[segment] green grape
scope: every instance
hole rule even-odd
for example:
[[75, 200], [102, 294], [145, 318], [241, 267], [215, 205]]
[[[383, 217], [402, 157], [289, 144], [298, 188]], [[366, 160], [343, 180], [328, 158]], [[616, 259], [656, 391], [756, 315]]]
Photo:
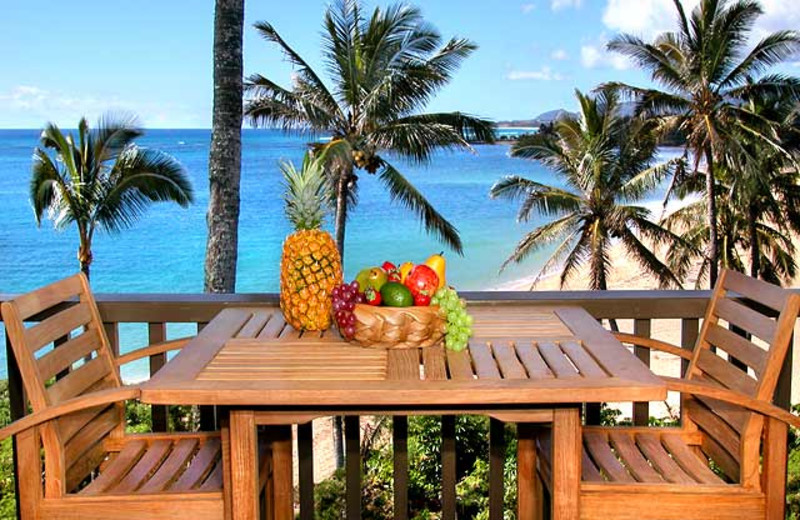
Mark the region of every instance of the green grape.
[[449, 311], [448, 314], [447, 319], [448, 323], [455, 323], [458, 318], [458, 317], [455, 311]]
[[474, 319], [471, 315], [467, 314], [466, 317], [466, 321], [465, 325], [469, 327], [471, 327], [474, 323]]
[[430, 304], [433, 305], [439, 305], [439, 300], [435, 295], [431, 300]]

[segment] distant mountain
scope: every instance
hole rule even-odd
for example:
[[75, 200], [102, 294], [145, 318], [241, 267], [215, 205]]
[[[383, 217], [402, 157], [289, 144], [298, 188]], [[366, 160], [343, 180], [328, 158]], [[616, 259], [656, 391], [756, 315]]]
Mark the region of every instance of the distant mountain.
[[496, 125], [503, 127], [537, 127], [543, 124], [548, 124], [562, 117], [575, 117], [577, 114], [561, 109], [557, 109], [542, 113], [532, 119], [500, 121]]

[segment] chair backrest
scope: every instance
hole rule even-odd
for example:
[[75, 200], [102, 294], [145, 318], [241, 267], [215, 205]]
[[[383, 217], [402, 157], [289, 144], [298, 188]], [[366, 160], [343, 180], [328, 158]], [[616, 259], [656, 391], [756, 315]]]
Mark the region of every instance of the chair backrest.
[[[711, 383], [767, 402], [771, 402], [792, 336], [800, 305], [800, 296], [790, 291], [730, 270], [723, 270], [713, 292], [687, 374], [687, 378]], [[760, 441], [763, 428], [763, 417], [712, 399], [696, 397], [685, 401], [687, 419], [706, 434], [703, 449], [732, 480], [753, 484], [758, 477], [758, 462]]]
[[[77, 274], [2, 304], [2, 312], [7, 334], [21, 373], [27, 398], [34, 413], [69, 399], [99, 390], [121, 386], [121, 380], [102, 323], [100, 315], [86, 278], [83, 274]], [[48, 490], [55, 486], [63, 492], [70, 491], [86, 477], [105, 457], [104, 442], [107, 438], [121, 436], [124, 432], [124, 406], [119, 403], [75, 413], [44, 425], [40, 431], [45, 453], [45, 467]]]

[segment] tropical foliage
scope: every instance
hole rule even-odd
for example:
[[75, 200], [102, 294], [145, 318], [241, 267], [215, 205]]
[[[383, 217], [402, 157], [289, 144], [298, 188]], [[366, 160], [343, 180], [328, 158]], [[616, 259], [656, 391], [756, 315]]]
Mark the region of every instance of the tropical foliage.
[[688, 15], [680, 0], [674, 0], [678, 26], [677, 30], [660, 34], [651, 43], [632, 35], [620, 35], [609, 42], [609, 49], [629, 57], [641, 68], [649, 72], [652, 78], [663, 90], [637, 87], [619, 84], [639, 102], [639, 114], [660, 122], [665, 128], [678, 130], [687, 137], [686, 149], [692, 158], [695, 170], [705, 169], [706, 228], [708, 235], [706, 242], [709, 279], [712, 286], [716, 278], [720, 253], [716, 182], [726, 166], [726, 155], [750, 153], [739, 143], [743, 135], [775, 150], [782, 150], [775, 122], [754, 111], [747, 110], [748, 100], [778, 96], [796, 102], [800, 97], [800, 80], [770, 71], [773, 67], [793, 57], [800, 49], [800, 34], [794, 31], [778, 31], [766, 36], [749, 49], [749, 41], [754, 24], [763, 11], [757, 0], [702, 0]]
[[255, 27], [264, 39], [280, 48], [295, 69], [291, 87], [285, 88], [258, 73], [250, 77], [245, 85], [251, 96], [245, 108], [246, 115], [253, 123], [317, 135], [332, 135], [333, 141], [346, 144], [344, 151], [331, 160], [329, 167], [336, 206], [336, 239], [340, 252], [344, 251], [346, 217], [358, 201], [358, 169], [375, 174], [394, 200], [415, 213], [427, 230], [457, 252], [462, 252], [463, 246], [457, 230], [390, 161], [389, 157], [403, 157], [418, 162], [428, 162], [435, 150], [470, 149], [469, 140], [492, 141], [494, 137], [493, 125], [486, 120], [461, 113], [428, 113], [422, 112], [436, 92], [448, 83], [461, 64], [478, 47], [468, 39], [454, 38], [445, 41], [437, 30], [423, 19], [419, 9], [401, 4], [376, 9], [367, 16], [357, 0], [336, 0], [325, 13], [323, 23], [322, 60], [330, 81], [330, 87], [268, 22], [259, 22]]
[[681, 161], [655, 162], [658, 140], [654, 122], [623, 117], [620, 113], [619, 97], [612, 89], [604, 89], [591, 96], [575, 92], [581, 109], [577, 118], [562, 118], [555, 123], [553, 131], [524, 138], [512, 147], [511, 156], [539, 161], [557, 174], [564, 186], [551, 186], [518, 176], [506, 177], [495, 184], [490, 191], [490, 197], [520, 201], [518, 221], [527, 222], [537, 215], [551, 219], [526, 234], [503, 265], [521, 262], [534, 253], [546, 247], [556, 246], [534, 280], [535, 285], [542, 275], [558, 267], [560, 271], [560, 283], [562, 288], [581, 266], [588, 263], [591, 289], [606, 290], [612, 263], [610, 248], [618, 240], [644, 270], [654, 275], [662, 286], [680, 286], [680, 279], [652, 252], [649, 243], [672, 247], [681, 242], [679, 237], [652, 221], [649, 209], [636, 204], [679, 166]]
[[77, 135], [65, 134], [53, 123], [49, 123], [41, 133], [40, 146], [35, 149], [30, 190], [36, 220], [39, 225], [46, 212], [57, 229], [64, 229], [74, 223], [78, 230], [80, 242], [78, 254], [81, 270], [89, 276], [92, 259], [92, 242], [97, 229], [113, 233], [132, 226], [152, 202], [173, 201], [186, 208], [194, 199], [191, 184], [182, 166], [174, 158], [160, 151], [138, 147], [134, 141], [144, 134], [132, 117], [106, 115], [100, 119], [95, 129], [90, 129], [85, 117], [79, 121]]

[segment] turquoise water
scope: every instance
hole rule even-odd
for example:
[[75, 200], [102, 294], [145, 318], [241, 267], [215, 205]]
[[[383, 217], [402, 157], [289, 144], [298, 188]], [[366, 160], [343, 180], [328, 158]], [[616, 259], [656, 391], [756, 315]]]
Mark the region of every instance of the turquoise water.
[[[196, 203], [188, 209], [166, 204], [153, 206], [135, 227], [117, 235], [99, 234], [94, 242], [93, 287], [98, 292], [201, 292], [203, 284], [203, 263], [206, 234], [208, 130], [152, 130], [139, 143], [172, 153], [186, 167], [195, 187]], [[505, 202], [489, 200], [487, 193], [493, 182], [503, 175], [517, 172], [545, 182], [554, 182], [549, 173], [534, 163], [508, 158], [508, 145], [477, 145], [475, 153], [441, 153], [426, 167], [395, 160], [401, 170], [460, 231], [464, 245], [463, 258], [445, 250], [449, 261], [449, 279], [460, 289], [485, 289], [525, 273], [516, 269], [500, 277], [496, 273], [503, 259], [526, 228], [514, 222], [515, 207]], [[0, 293], [26, 291], [76, 271], [77, 230], [55, 231], [49, 221], [37, 229], [27, 193], [32, 151], [37, 142], [38, 131], [0, 131], [0, 206], [3, 215], [0, 231]], [[238, 292], [277, 292], [281, 244], [289, 229], [283, 217], [278, 162], [284, 158], [299, 162], [305, 147], [305, 139], [266, 130], [244, 130]], [[420, 261], [443, 248], [427, 235], [411, 213], [391, 203], [376, 177], [362, 171], [359, 182], [359, 203], [347, 225], [346, 274], [351, 277], [361, 268], [387, 259]], [[537, 265], [534, 258], [528, 269]]]
[[[559, 184], [552, 174], [536, 163], [508, 157], [508, 144], [475, 146], [475, 153], [438, 153], [428, 165], [413, 165], [398, 159], [393, 162], [426, 197], [459, 229], [465, 247], [462, 258], [444, 249], [448, 262], [448, 282], [463, 290], [487, 289], [534, 272], [544, 259], [533, 255], [524, 266], [513, 266], [500, 276], [497, 270], [523, 233], [539, 222], [519, 224], [515, 221], [516, 206], [506, 201], [491, 201], [487, 194], [492, 184], [503, 175], [520, 174], [541, 182]], [[154, 205], [136, 226], [117, 235], [98, 234], [93, 244], [92, 286], [96, 292], [162, 292], [183, 293], [202, 292], [208, 194], [207, 167], [210, 132], [206, 130], [151, 130], [138, 144], [158, 148], [175, 156], [186, 168], [194, 184], [197, 202], [186, 210], [171, 204]], [[37, 144], [38, 130], [0, 130], [0, 293], [25, 292], [78, 271], [76, 228], [56, 232], [48, 220], [37, 229], [28, 195], [32, 151]], [[282, 242], [290, 230], [283, 216], [281, 178], [278, 166], [280, 160], [300, 161], [306, 145], [305, 138], [284, 135], [276, 130], [244, 130], [241, 190], [241, 206], [237, 292], [276, 292], [279, 288], [279, 264]], [[376, 177], [360, 172], [359, 203], [348, 222], [346, 247], [345, 276], [350, 280], [363, 267], [380, 264], [385, 260], [419, 262], [444, 248], [426, 234], [412, 214], [391, 202]], [[127, 325], [121, 329], [122, 352], [146, 343], [145, 326]], [[128, 378], [140, 378], [147, 372], [144, 364], [132, 368]], [[169, 328], [170, 336], [194, 333], [183, 325]], [[4, 353], [0, 348], [0, 378], [6, 371]]]
[[[169, 204], [154, 205], [135, 227], [117, 235], [99, 234], [94, 241], [93, 288], [96, 292], [201, 292], [203, 287], [203, 265], [206, 236], [205, 216], [208, 199], [207, 166], [210, 132], [206, 130], [151, 130], [138, 143], [172, 153], [187, 169], [196, 191], [196, 202], [188, 210]], [[538, 265], [535, 258], [524, 268], [513, 268], [501, 276], [496, 273], [504, 258], [528, 226], [515, 223], [515, 207], [509, 203], [489, 200], [487, 194], [491, 184], [504, 174], [518, 173], [546, 182], [554, 182], [549, 173], [536, 164], [508, 157], [508, 145], [477, 145], [474, 153], [438, 153], [429, 165], [421, 166], [395, 160], [396, 165], [460, 231], [464, 246], [463, 258], [446, 251], [449, 281], [460, 289], [487, 289], [532, 271]], [[0, 205], [2, 217], [0, 228], [0, 293], [24, 292], [76, 272], [77, 233], [74, 227], [57, 232], [48, 220], [37, 229], [27, 193], [32, 153], [37, 141], [39, 130], [4, 130], [0, 132]], [[279, 160], [287, 159], [300, 162], [307, 140], [273, 130], [244, 130], [239, 263], [237, 292], [271, 292], [279, 290], [279, 263], [282, 241], [290, 231], [283, 217]], [[391, 202], [376, 178], [362, 171], [359, 182], [359, 203], [348, 222], [345, 269], [348, 279], [365, 266], [391, 261], [420, 261], [444, 248], [426, 234], [412, 214]], [[144, 326], [130, 325], [122, 328], [122, 351], [144, 344], [146, 337]], [[170, 328], [170, 336], [191, 332], [180, 326]], [[135, 366], [130, 377], [140, 377], [146, 368]], [[5, 375], [4, 351], [0, 355], [0, 378]]]

